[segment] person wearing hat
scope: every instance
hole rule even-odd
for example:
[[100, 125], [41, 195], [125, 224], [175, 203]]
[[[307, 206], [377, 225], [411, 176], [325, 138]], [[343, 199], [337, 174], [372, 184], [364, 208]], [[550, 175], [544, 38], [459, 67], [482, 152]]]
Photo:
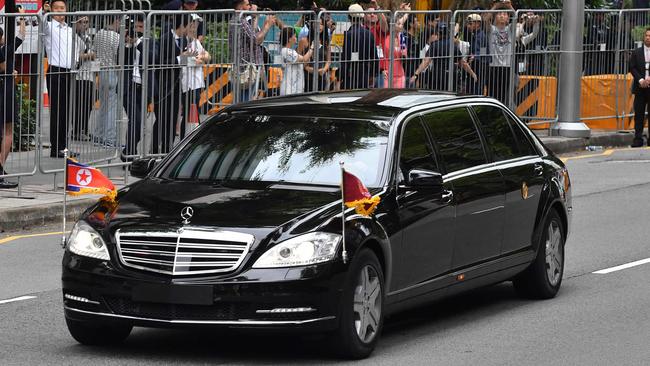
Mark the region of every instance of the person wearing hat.
[[489, 59], [487, 56], [487, 37], [482, 26], [482, 17], [476, 13], [472, 13], [467, 16], [463, 34], [463, 38], [469, 45], [468, 60], [468, 65], [474, 74], [473, 76], [466, 79], [466, 92], [470, 94], [483, 95], [486, 81], [485, 78], [489, 64]]
[[351, 25], [344, 35], [343, 53], [341, 59], [341, 71], [340, 76], [342, 89], [355, 89], [368, 88], [374, 84], [375, 78], [379, 71], [378, 59], [375, 38], [371, 32], [363, 26], [364, 16], [364, 9], [358, 4], [354, 3], [349, 6], [349, 18]]

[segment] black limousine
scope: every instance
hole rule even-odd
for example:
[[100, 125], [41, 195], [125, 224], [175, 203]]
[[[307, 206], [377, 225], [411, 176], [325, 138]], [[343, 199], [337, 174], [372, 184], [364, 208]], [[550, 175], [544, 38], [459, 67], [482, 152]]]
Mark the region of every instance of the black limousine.
[[[554, 297], [560, 288], [564, 267], [564, 246], [571, 223], [571, 186], [567, 169], [516, 116], [493, 99], [422, 91], [385, 89], [274, 98], [232, 106], [206, 121], [159, 162], [142, 159], [131, 164], [132, 174], [144, 178], [119, 191], [115, 202], [101, 201], [84, 213], [70, 234], [63, 259], [62, 288], [66, 322], [71, 335], [81, 344], [103, 344], [124, 341], [134, 327], [203, 327], [319, 331], [330, 336], [336, 350], [348, 358], [366, 358], [376, 346], [386, 314], [485, 285], [511, 280], [521, 296], [544, 299]], [[366, 217], [341, 208], [341, 163], [381, 200], [373, 214]], [[347, 261], [342, 257], [342, 231], [345, 235]]]

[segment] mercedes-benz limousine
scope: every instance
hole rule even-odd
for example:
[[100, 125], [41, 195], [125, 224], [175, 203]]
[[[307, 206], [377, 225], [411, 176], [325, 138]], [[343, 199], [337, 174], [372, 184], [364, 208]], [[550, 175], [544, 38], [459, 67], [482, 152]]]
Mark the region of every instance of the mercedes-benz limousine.
[[[209, 119], [160, 161], [137, 159], [131, 166], [132, 174], [143, 178], [119, 191], [115, 201], [102, 200], [82, 214], [69, 236], [63, 260], [62, 288], [66, 322], [72, 336], [83, 345], [122, 342], [134, 327], [216, 327], [321, 332], [331, 337], [335, 350], [348, 358], [366, 358], [376, 346], [387, 314], [486, 285], [510, 280], [520, 295], [535, 298], [553, 298], [560, 288], [564, 267], [564, 247], [571, 221], [571, 186], [567, 169], [516, 116], [494, 99], [422, 91], [385, 89], [274, 98], [231, 106]], [[342, 204], [341, 162], [379, 201], [373, 213], [362, 214]]]

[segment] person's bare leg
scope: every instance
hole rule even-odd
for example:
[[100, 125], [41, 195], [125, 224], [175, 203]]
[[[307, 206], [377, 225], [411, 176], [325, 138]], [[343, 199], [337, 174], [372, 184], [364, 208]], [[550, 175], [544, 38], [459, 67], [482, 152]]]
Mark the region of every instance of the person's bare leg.
[[11, 150], [13, 139], [13, 130], [12, 123], [5, 123], [4, 126], [4, 130], [2, 136], [2, 142], [0, 146], [0, 164], [4, 167], [7, 159]]

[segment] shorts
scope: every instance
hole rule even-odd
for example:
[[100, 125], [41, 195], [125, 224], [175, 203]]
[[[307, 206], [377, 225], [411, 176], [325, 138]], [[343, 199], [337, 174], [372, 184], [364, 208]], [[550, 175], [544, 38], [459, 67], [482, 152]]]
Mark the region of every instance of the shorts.
[[18, 102], [18, 98], [16, 98], [14, 87], [7, 88], [7, 85], [13, 85], [14, 79], [13, 77], [8, 80], [0, 80], [0, 138], [4, 133], [6, 123], [11, 124], [17, 121], [17, 113], [20, 109]]

